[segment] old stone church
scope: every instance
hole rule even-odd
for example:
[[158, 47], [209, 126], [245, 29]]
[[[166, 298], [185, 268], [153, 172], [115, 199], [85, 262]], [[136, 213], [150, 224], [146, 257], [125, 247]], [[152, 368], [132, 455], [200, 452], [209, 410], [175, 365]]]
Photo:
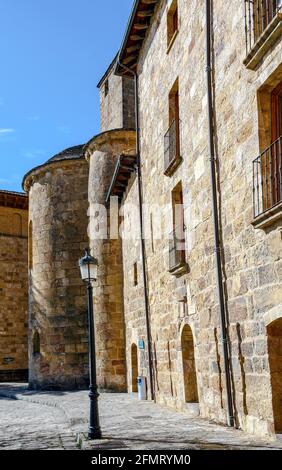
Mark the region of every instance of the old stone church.
[[[120, 51], [99, 82], [100, 98], [101, 132], [85, 144], [65, 150], [24, 176], [23, 186], [30, 202], [27, 221], [27, 196], [0, 192], [0, 293], [0, 378], [13, 380], [17, 371], [29, 370], [29, 386], [36, 389], [73, 389], [86, 387], [88, 380], [87, 306], [85, 288], [80, 278], [78, 262], [87, 244], [99, 262], [98, 279], [94, 286], [94, 300], [98, 377], [100, 389], [113, 392], [136, 392], [137, 376], [146, 376], [148, 399], [187, 412], [187, 418], [195, 416], [234, 426], [258, 435], [274, 437], [282, 428], [282, 1], [270, 1], [135, 0]], [[15, 256], [13, 269], [2, 269], [11, 253]], [[11, 291], [16, 282], [18, 302]], [[28, 325], [28, 366], [27, 361], [27, 321]]]

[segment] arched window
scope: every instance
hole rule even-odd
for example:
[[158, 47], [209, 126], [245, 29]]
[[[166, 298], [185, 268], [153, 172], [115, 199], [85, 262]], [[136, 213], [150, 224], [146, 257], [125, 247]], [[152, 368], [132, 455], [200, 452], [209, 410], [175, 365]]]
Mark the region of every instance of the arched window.
[[22, 236], [22, 217], [20, 214], [16, 213], [13, 216], [13, 234], [18, 236]]
[[28, 239], [28, 264], [30, 271], [33, 267], [33, 228], [32, 221], [29, 222]]
[[33, 335], [33, 355], [40, 354], [40, 336], [38, 331], [36, 330]]

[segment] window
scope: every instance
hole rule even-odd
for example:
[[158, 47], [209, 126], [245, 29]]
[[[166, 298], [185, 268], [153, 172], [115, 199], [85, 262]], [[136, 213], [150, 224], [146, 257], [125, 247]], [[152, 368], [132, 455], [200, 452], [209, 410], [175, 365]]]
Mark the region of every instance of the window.
[[105, 97], [108, 95], [109, 91], [109, 81], [110, 80], [106, 79], [104, 87], [104, 93]]
[[138, 284], [138, 267], [137, 263], [138, 262], [134, 263], [133, 270], [133, 276], [134, 286], [137, 286]]
[[281, 36], [282, 8], [282, 0], [245, 0], [245, 23], [246, 45], [247, 58], [244, 62], [247, 67], [254, 70], [265, 54]]
[[172, 200], [173, 222], [173, 230], [170, 235], [169, 260], [169, 272], [177, 276], [181, 276], [183, 274], [187, 272], [186, 254], [185, 245], [185, 236], [184, 213], [183, 198], [182, 183], [180, 182], [174, 189], [172, 192]]
[[[278, 216], [281, 211], [282, 193], [282, 81], [271, 90], [268, 83], [258, 92], [259, 116], [259, 134], [261, 153], [253, 162], [253, 183], [254, 205], [254, 217], [261, 217], [263, 213], [267, 217], [269, 210], [272, 217], [276, 210]], [[270, 218], [267, 222], [271, 222]]]
[[170, 8], [169, 9], [167, 17], [167, 44], [168, 50], [169, 50], [177, 34], [178, 30], [178, 25], [179, 21], [178, 16], [178, 4], [177, 0], [173, 0], [173, 1]]
[[177, 79], [172, 88], [169, 94], [169, 126], [168, 130], [165, 135], [164, 140], [164, 159], [165, 157], [164, 166], [164, 172], [166, 176], [171, 176], [182, 161], [180, 154], [180, 129], [179, 106], [179, 83]]
[[36, 330], [33, 335], [33, 355], [40, 354], [40, 336], [38, 331]]

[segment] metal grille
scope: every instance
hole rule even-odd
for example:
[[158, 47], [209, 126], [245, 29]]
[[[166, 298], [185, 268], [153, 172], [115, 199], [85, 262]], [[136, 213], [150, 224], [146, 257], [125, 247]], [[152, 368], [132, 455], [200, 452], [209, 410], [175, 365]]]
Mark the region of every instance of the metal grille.
[[179, 225], [172, 231], [170, 235], [169, 252], [169, 270], [172, 270], [176, 268], [185, 264], [186, 263], [185, 254], [185, 240], [184, 227], [183, 225]]
[[282, 0], [244, 0], [245, 6], [245, 23], [246, 45], [246, 53], [248, 54], [263, 33], [264, 31], [271, 22], [274, 19], [278, 12], [282, 12]]
[[180, 159], [180, 122], [175, 120], [174, 120], [168, 130], [164, 137], [164, 167], [166, 172], [177, 163]]
[[282, 200], [282, 135], [273, 144], [258, 157], [253, 162], [253, 191], [254, 213], [254, 217], [256, 217], [280, 203]]

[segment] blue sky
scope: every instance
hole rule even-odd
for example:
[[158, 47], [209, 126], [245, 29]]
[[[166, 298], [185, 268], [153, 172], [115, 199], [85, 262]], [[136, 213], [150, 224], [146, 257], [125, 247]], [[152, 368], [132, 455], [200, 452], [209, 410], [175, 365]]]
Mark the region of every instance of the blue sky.
[[86, 142], [99, 131], [99, 97], [96, 85], [115, 55], [120, 45], [134, 0], [0, 0], [0, 189], [21, 191], [22, 176], [30, 169], [42, 163], [66, 147]]

